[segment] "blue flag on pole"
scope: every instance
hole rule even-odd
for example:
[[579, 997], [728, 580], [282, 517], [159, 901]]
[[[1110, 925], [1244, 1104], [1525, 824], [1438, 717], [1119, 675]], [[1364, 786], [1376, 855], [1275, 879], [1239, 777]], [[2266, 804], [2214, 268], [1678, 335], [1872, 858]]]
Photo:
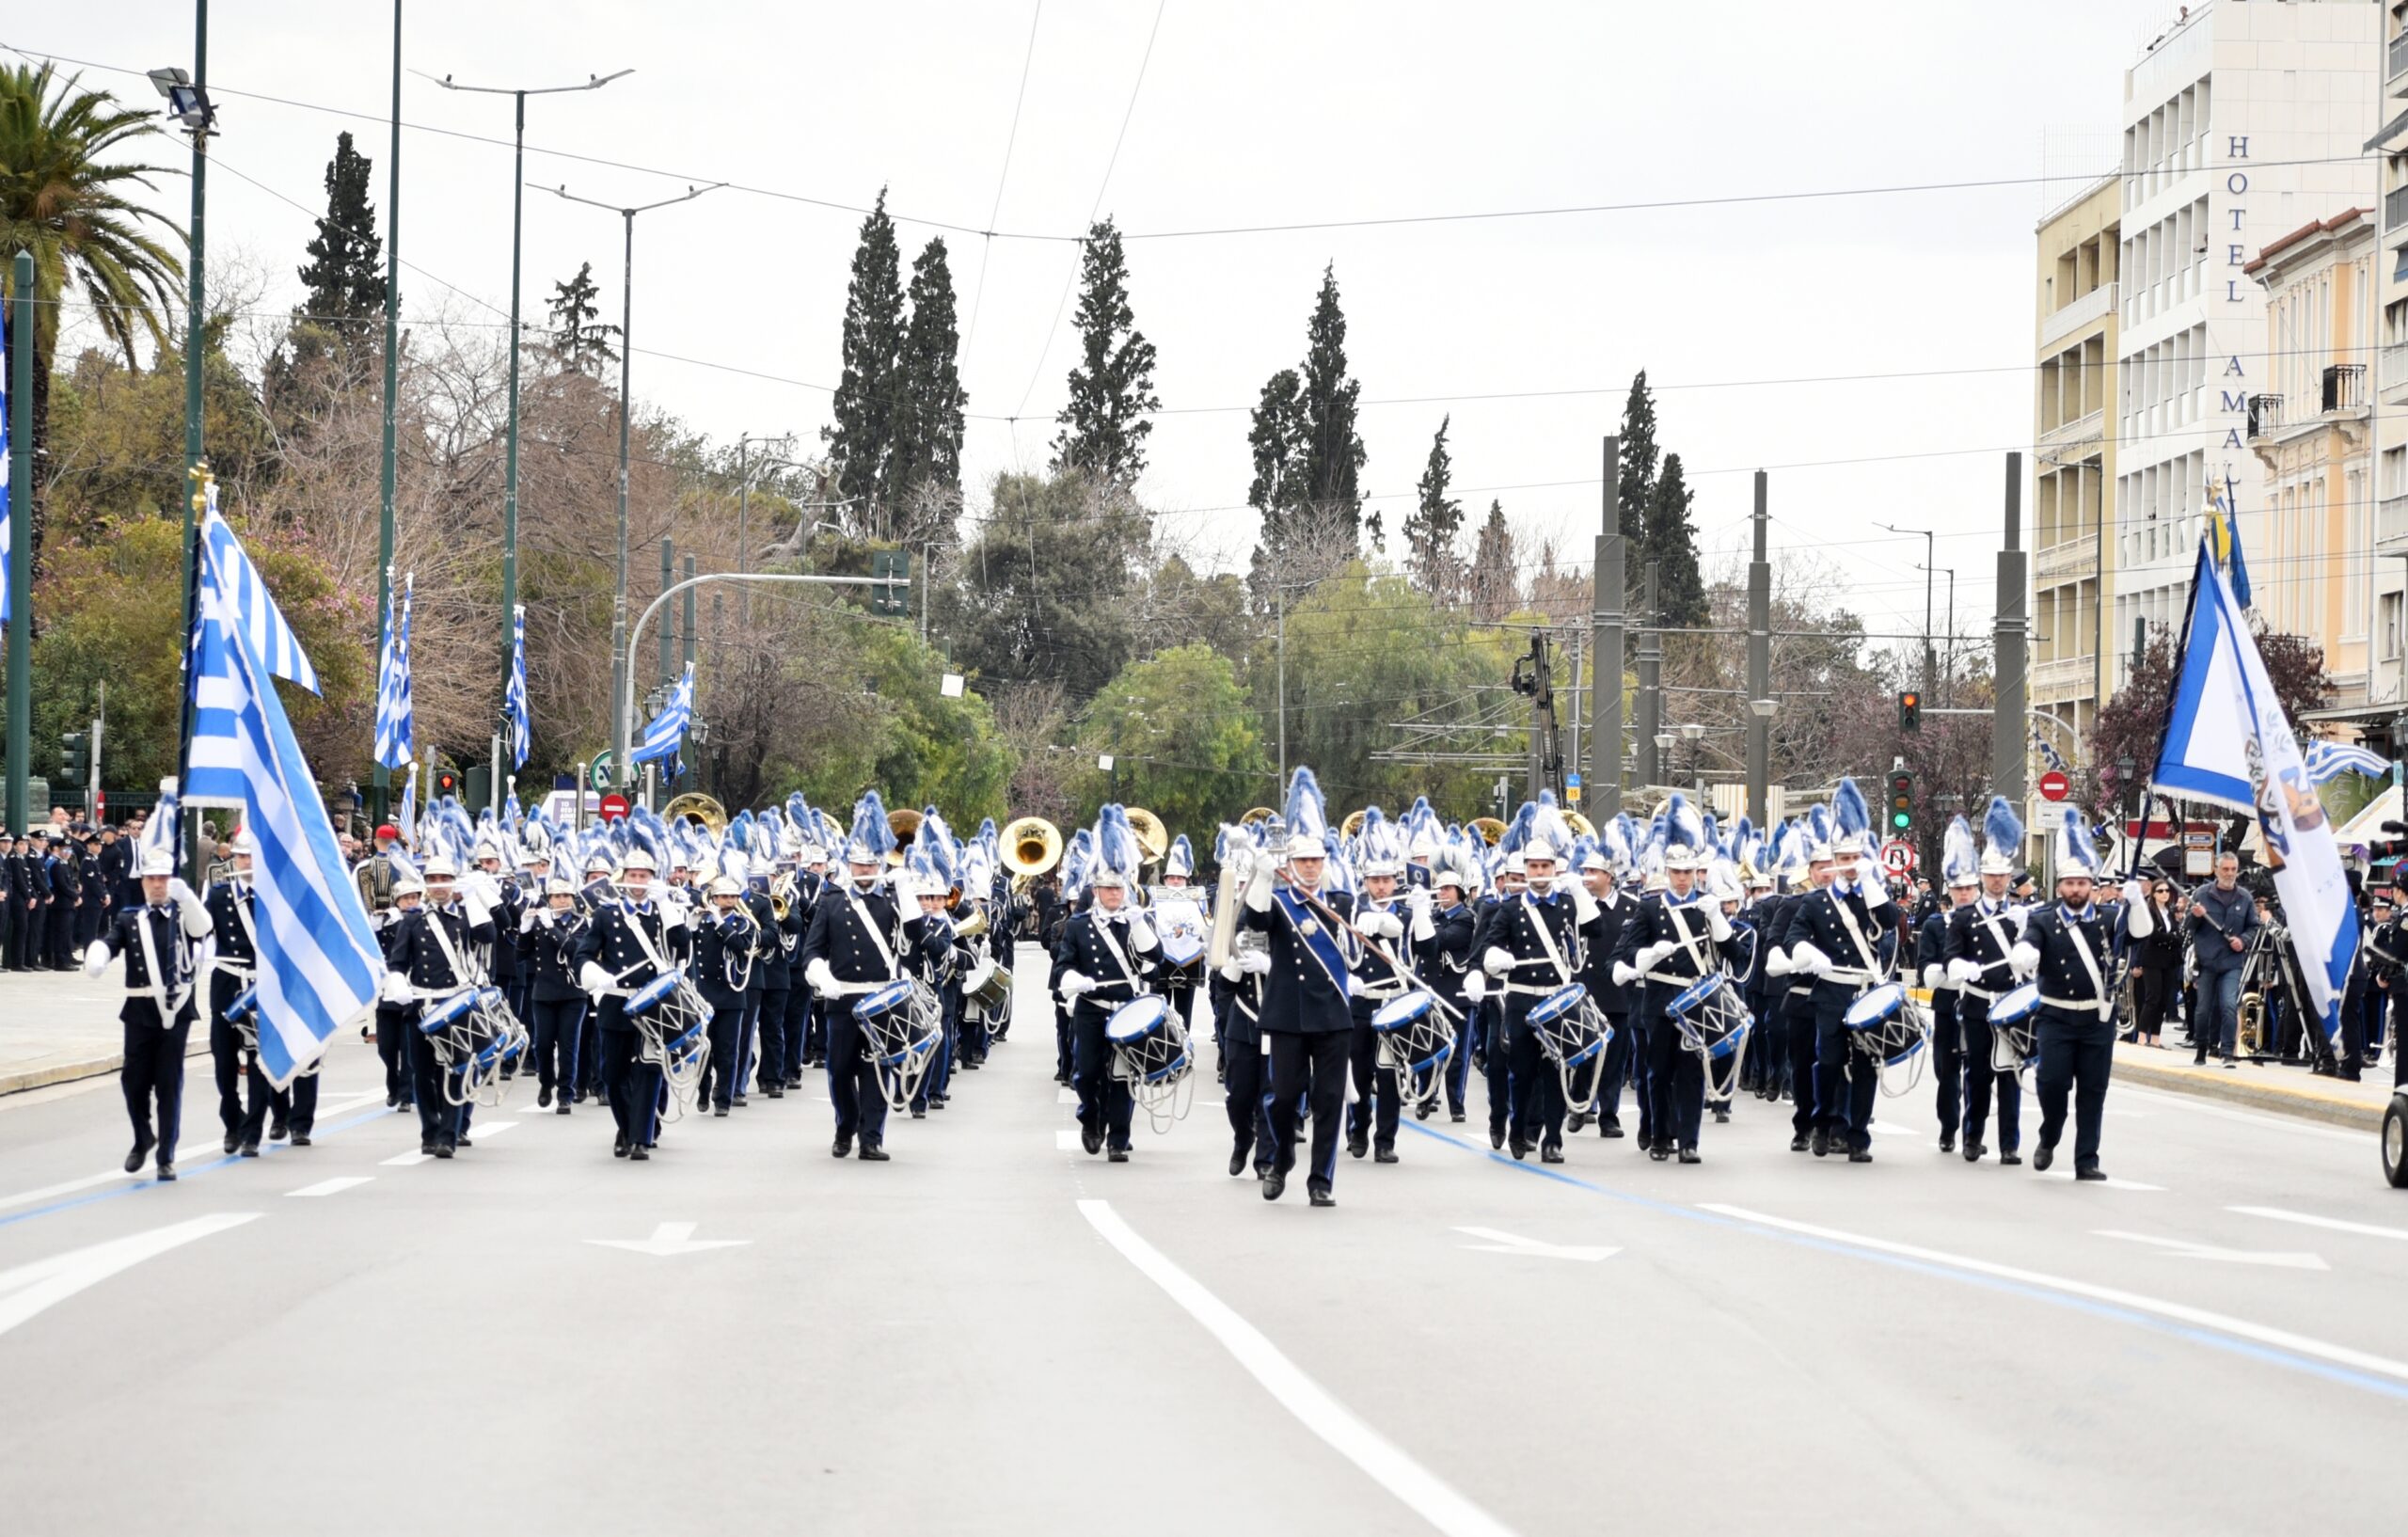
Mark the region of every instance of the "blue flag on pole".
[[528, 699], [525, 649], [525, 610], [521, 605], [514, 610], [514, 636], [511, 673], [505, 699], [505, 712], [510, 733], [513, 769], [522, 768], [530, 754], [531, 733]]
[[2242, 602], [2204, 541], [2196, 564], [2179, 670], [2153, 782], [2156, 789], [2175, 796], [2208, 800], [2256, 817], [2313, 1011], [2329, 1038], [2337, 1033], [2342, 994], [2359, 945], [2359, 923], [2331, 824], [2318, 797], [2310, 770], [2243, 617]]
[[405, 578], [402, 588], [393, 595], [395, 607], [388, 610], [380, 661], [374, 751], [375, 761], [389, 769], [402, 768], [413, 760], [409, 635], [413, 578]]
[[253, 649], [249, 618], [238, 605], [211, 544], [203, 544], [197, 621], [197, 676], [186, 795], [238, 786], [245, 825], [258, 843], [253, 866], [260, 1069], [279, 1088], [317, 1059], [336, 1033], [364, 1018], [374, 1005], [385, 968], [362, 900], [343, 861], [320, 794], [294, 738], [263, 659]]

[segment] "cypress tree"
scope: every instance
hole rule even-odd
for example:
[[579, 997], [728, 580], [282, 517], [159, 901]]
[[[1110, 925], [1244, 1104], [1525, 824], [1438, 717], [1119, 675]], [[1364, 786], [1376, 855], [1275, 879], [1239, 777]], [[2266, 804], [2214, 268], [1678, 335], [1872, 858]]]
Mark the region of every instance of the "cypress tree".
[[1144, 445], [1153, 426], [1145, 414], [1161, 406], [1151, 382], [1157, 349], [1134, 327], [1122, 242], [1113, 220], [1093, 224], [1082, 252], [1081, 298], [1073, 319], [1082, 341], [1082, 359], [1068, 376], [1068, 401], [1057, 419], [1062, 430], [1054, 441], [1053, 469], [1080, 468], [1098, 478], [1132, 485], [1146, 467]]
[[1415, 584], [1434, 602], [1443, 605], [1459, 601], [1460, 560], [1455, 547], [1463, 520], [1462, 504], [1448, 495], [1451, 478], [1451, 460], [1447, 440], [1451, 419], [1449, 415], [1434, 435], [1425, 470], [1418, 483], [1418, 502], [1403, 524], [1408, 574]]
[[[1358, 536], [1362, 520], [1358, 481], [1367, 452], [1356, 430], [1360, 383], [1349, 377], [1345, 348], [1346, 325], [1332, 263], [1326, 268], [1308, 328], [1307, 348], [1302, 376], [1304, 499], [1316, 506], [1324, 523]], [[1368, 522], [1373, 546], [1383, 542], [1379, 515], [1374, 512]]]
[[841, 498], [859, 499], [864, 521], [876, 526], [900, 398], [898, 360], [904, 335], [904, 298], [895, 226], [884, 209], [885, 188], [881, 188], [872, 212], [864, 218], [851, 270], [842, 332], [842, 374], [831, 407], [835, 423], [826, 432], [837, 468], [837, 491]]
[[903, 506], [908, 496], [926, 484], [958, 493], [967, 396], [959, 382], [957, 308], [944, 243], [941, 237], [931, 239], [914, 263], [910, 292], [911, 314], [903, 334], [896, 371], [897, 403], [881, 500], [889, 509]]
[[1300, 377], [1294, 369], [1283, 369], [1267, 380], [1257, 406], [1252, 410], [1249, 438], [1254, 472], [1247, 501], [1260, 515], [1260, 530], [1252, 560], [1259, 598], [1267, 572], [1276, 567], [1290, 546], [1296, 515], [1304, 502], [1304, 419]]
[[[1654, 499], [1659, 451], [1656, 436], [1656, 415], [1644, 369], [1636, 375], [1628, 396], [1620, 431], [1620, 466], [1617, 491], [1619, 531], [1633, 542], [1644, 541], [1649, 512]], [[1640, 568], [1634, 566], [1630, 582], [1635, 591], [1640, 583]]]
[[1513, 537], [1502, 513], [1500, 501], [1494, 499], [1480, 531], [1469, 578], [1471, 606], [1475, 619], [1485, 624], [1501, 621], [1519, 606]]
[[294, 319], [297, 324], [314, 323], [349, 341], [372, 334], [374, 322], [381, 322], [388, 289], [381, 266], [382, 241], [376, 232], [375, 214], [369, 198], [372, 162], [356, 151], [350, 132], [339, 133], [336, 151], [325, 172], [327, 212], [315, 221], [316, 236], [304, 246], [310, 261], [297, 270], [306, 293]]
[[1690, 515], [1693, 498], [1686, 484], [1681, 459], [1676, 452], [1666, 454], [1648, 514], [1644, 544], [1646, 558], [1659, 563], [1659, 599], [1665, 624], [1677, 627], [1703, 626], [1708, 620], [1708, 611]]

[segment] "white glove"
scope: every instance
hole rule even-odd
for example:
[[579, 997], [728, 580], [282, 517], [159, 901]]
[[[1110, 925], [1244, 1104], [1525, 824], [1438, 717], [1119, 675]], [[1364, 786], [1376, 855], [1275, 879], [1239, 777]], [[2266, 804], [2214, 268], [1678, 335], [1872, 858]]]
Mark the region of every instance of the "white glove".
[[1477, 1004], [1483, 1000], [1487, 991], [1487, 981], [1485, 975], [1477, 969], [1465, 974], [1463, 991], [1467, 1001]]
[[1378, 938], [1398, 939], [1403, 935], [1403, 921], [1391, 911], [1375, 911], [1365, 914], [1361, 926], [1367, 933]]
[[1983, 967], [1969, 958], [1960, 957], [1947, 961], [1946, 974], [1951, 980], [1960, 984], [1968, 984], [1977, 981], [1982, 974]]
[[473, 928], [488, 922], [491, 914], [491, 906], [478, 891], [472, 888], [464, 893], [463, 901], [468, 927]]
[[1065, 971], [1057, 990], [1060, 997], [1066, 1001], [1071, 1001], [1094, 990], [1097, 986], [1096, 981], [1076, 971]]
[[1143, 915], [1131, 918], [1128, 928], [1132, 950], [1138, 952], [1150, 951], [1158, 947], [1158, 937], [1150, 923]]
[[682, 922], [689, 930], [698, 932], [705, 927], [705, 910], [702, 907], [689, 905], [685, 910], [682, 916]]
[[1599, 905], [1593, 894], [1590, 892], [1585, 884], [1576, 879], [1570, 883], [1570, 893], [1576, 926], [1585, 926], [1595, 919], [1599, 911]]
[[1878, 863], [1868, 857], [1858, 860], [1854, 879], [1869, 911], [1888, 904], [1890, 899], [1886, 885], [1886, 874]]
[[413, 991], [406, 976], [399, 972], [387, 971], [383, 975], [380, 986], [380, 995], [384, 1002], [397, 1005], [409, 1003]]
[[82, 964], [86, 974], [96, 977], [103, 974], [113, 957], [107, 943], [103, 940], [95, 940], [85, 950]]
[[1800, 941], [1792, 947], [1790, 958], [1790, 971], [1792, 974], [1804, 974], [1819, 977], [1828, 974], [1832, 969], [1831, 959], [1810, 941]]
[[2134, 938], [2146, 938], [2154, 932], [2155, 919], [2146, 899], [2143, 885], [2135, 879], [2125, 880], [2122, 890], [2128, 933]]
[[1709, 937], [1718, 943], [1729, 941], [1733, 931], [1729, 919], [1720, 911], [1719, 903], [1714, 903], [1707, 908], [1707, 925]]
[[1413, 886], [1406, 894], [1406, 905], [1409, 911], [1418, 918], [1428, 914], [1433, 910], [1434, 900], [1432, 888], [1425, 886]]
[[1610, 974], [1613, 981], [1618, 985], [1627, 987], [1639, 981], [1640, 977], [1640, 972], [1630, 964], [1616, 961], [1612, 966]]
[[1269, 912], [1272, 907], [1276, 860], [1266, 851], [1259, 851], [1254, 857], [1244, 896], [1245, 906], [1258, 912]]
[[1272, 968], [1272, 958], [1268, 951], [1249, 948], [1238, 952], [1234, 962], [1241, 973], [1259, 975], [1268, 974]]
[[1790, 974], [1794, 969], [1787, 954], [1777, 946], [1767, 952], [1765, 970], [1767, 976], [1782, 976]]
[[1501, 977], [1511, 971], [1514, 963], [1514, 958], [1508, 950], [1492, 945], [1484, 953], [1481, 966], [1489, 975]]
[[1943, 968], [1940, 963], [1934, 962], [1922, 968], [1922, 978], [1924, 986], [1927, 989], [1936, 990], [1940, 988], [1945, 973]]
[[1676, 942], [1663, 941], [1641, 947], [1634, 957], [1635, 969], [1642, 973], [1651, 970], [1678, 948]]
[[547, 929], [551, 925], [552, 915], [548, 907], [531, 906], [522, 911], [519, 922], [519, 930], [522, 934], [531, 932], [539, 924]]
[[197, 938], [210, 934], [213, 926], [204, 903], [181, 878], [170, 878], [169, 894], [178, 910], [180, 925], [186, 935]]
[[2036, 971], [2041, 958], [2036, 947], [2025, 943], [2019, 943], [2009, 949], [2008, 960], [2012, 974], [2019, 978], [2029, 979]]
[[823, 999], [836, 997], [840, 990], [839, 985], [827, 959], [823, 956], [811, 960], [805, 971], [805, 983]]

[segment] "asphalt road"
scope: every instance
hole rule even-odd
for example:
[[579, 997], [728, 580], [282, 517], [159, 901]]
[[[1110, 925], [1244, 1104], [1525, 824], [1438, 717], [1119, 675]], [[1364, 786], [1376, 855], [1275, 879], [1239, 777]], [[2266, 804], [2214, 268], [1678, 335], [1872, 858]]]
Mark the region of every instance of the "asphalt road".
[[893, 1124], [890, 1165], [832, 1162], [821, 1093], [672, 1126], [648, 1165], [612, 1160], [607, 1114], [538, 1114], [523, 1083], [453, 1163], [418, 1162], [415, 1123], [385, 1112], [373, 1053], [348, 1041], [331, 1054], [316, 1147], [220, 1161], [204, 1064], [195, 1063], [182, 1181], [166, 1187], [113, 1173], [129, 1139], [114, 1085], [22, 1095], [0, 1104], [0, 1504], [11, 1531], [234, 1530], [305, 1519], [353, 1532], [723, 1530], [1057, 1533], [1074, 1522], [1150, 1532], [2008, 1532], [2373, 1531], [2397, 1524], [2387, 1453], [2408, 1420], [2408, 1199], [2382, 1187], [2370, 1137], [2131, 1088], [2111, 1092], [2104, 1188], [1939, 1155], [1927, 1086], [1883, 1105], [1871, 1167], [1789, 1153], [1785, 1117], [1746, 1101], [1686, 1169], [1588, 1135], [1560, 1170], [1515, 1165], [1439, 1117], [1404, 1133], [1400, 1166], [1340, 1160], [1337, 1211], [1261, 1202], [1252, 1178], [1230, 1180], [1220, 1093], [1206, 1074], [1188, 1119], [1116, 1167], [1069, 1148], [1034, 964], [1021, 968], [1028, 1023], [929, 1120]]

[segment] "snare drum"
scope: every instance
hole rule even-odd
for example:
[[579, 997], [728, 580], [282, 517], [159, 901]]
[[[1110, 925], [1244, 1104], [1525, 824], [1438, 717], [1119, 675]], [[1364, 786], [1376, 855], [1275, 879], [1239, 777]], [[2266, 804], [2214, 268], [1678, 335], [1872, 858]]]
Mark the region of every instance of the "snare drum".
[[2023, 1024], [2036, 1015], [2040, 1006], [2040, 990], [2036, 982], [2028, 982], [2004, 994], [1990, 1004], [1988, 1016], [1992, 1026]]
[[1605, 1049], [1604, 1034], [1597, 1024], [1595, 1011], [1583, 1006], [1589, 1001], [1585, 985], [1575, 983], [1554, 991], [1531, 1007], [1527, 1022], [1538, 1032], [1542, 1050], [1564, 1070], [1578, 1067]]
[[1998, 1072], [2018, 1072], [2036, 1056], [2036, 1023], [2041, 1002], [2037, 982], [2028, 982], [2009, 991], [1991, 1003], [1988, 1015], [1991, 1032], [1991, 1068]]
[[664, 1000], [675, 995], [682, 978], [682, 971], [671, 971], [649, 983], [628, 997], [624, 1011], [630, 1017], [640, 1016], [652, 1011]]
[[1893, 981], [1874, 987], [1849, 1006], [1844, 1017], [1845, 1025], [1851, 1030], [1865, 1030], [1877, 1025], [1900, 1012], [1906, 1001], [1907, 993], [1903, 984]]
[[1191, 1065], [1185, 1035], [1170, 1012], [1166, 1001], [1159, 995], [1144, 995], [1117, 1007], [1105, 1022], [1105, 1038], [1113, 1055], [1115, 1075], [1134, 1085], [1167, 1084], [1186, 1074]]
[[1875, 986], [1849, 1005], [1843, 1021], [1857, 1047], [1887, 1067], [1909, 1061], [1928, 1044], [1929, 1032], [1926, 1016], [1913, 1005], [1903, 984], [1894, 981]]
[[1013, 973], [999, 964], [989, 962], [989, 974], [979, 985], [966, 992], [966, 997], [990, 1018], [998, 1016], [1007, 1008], [1013, 985]]
[[863, 1026], [864, 1043], [876, 1062], [895, 1068], [927, 1055], [937, 1046], [942, 1016], [935, 1030], [929, 1028], [924, 1010], [913, 1008], [914, 984], [908, 976], [883, 985], [860, 998], [853, 1009], [855, 1019]]
[[1682, 1033], [1683, 1044], [1714, 1061], [1730, 1057], [1741, 1049], [1752, 1022], [1737, 987], [1729, 975], [1716, 972], [1698, 978], [1669, 1002], [1665, 1012]]
[[1416, 1074], [1443, 1065], [1450, 1058], [1454, 1048], [1453, 1031], [1446, 1018], [1437, 1009], [1435, 996], [1426, 991], [1409, 991], [1381, 1006], [1371, 1016], [1370, 1025], [1392, 1069]]
[[422, 1034], [432, 1038], [441, 1036], [461, 1022], [476, 1008], [478, 998], [475, 989], [466, 989], [426, 1007], [420, 1018], [419, 1026]]

